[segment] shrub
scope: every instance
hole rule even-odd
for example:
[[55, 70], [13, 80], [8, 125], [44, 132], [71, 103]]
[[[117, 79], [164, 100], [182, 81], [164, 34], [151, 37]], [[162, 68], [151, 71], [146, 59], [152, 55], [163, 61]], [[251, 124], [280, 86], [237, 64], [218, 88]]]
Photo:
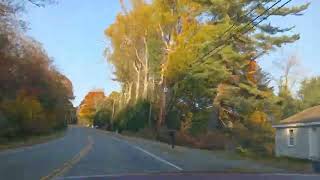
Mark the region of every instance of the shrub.
[[[148, 120], [150, 104], [148, 101], [140, 101], [135, 104], [135, 105], [127, 107], [120, 112], [117, 117], [116, 124], [116, 128], [120, 130], [127, 130], [136, 132], [144, 128], [148, 125]], [[151, 117], [152, 121], [154, 121], [154, 117]]]
[[167, 115], [166, 120], [166, 122], [167, 128], [171, 129], [175, 129], [176, 130], [180, 129], [181, 124], [180, 119], [180, 113], [177, 109], [173, 108], [175, 109], [170, 110]]
[[101, 110], [97, 112], [94, 116], [93, 120], [93, 124], [99, 127], [109, 127], [110, 130], [111, 120], [111, 115], [112, 113], [110, 111], [106, 110]]
[[259, 128], [252, 130], [254, 129], [249, 129], [245, 127], [239, 123], [237, 123], [233, 129], [230, 132], [232, 136], [241, 147], [249, 149], [256, 153], [261, 154], [265, 154], [272, 155], [273, 151], [274, 136], [274, 132], [272, 130], [269, 125], [262, 126]]
[[189, 135], [182, 132], [177, 132], [175, 136], [177, 137], [175, 137], [176, 139], [176, 143], [177, 145], [188, 146], [193, 147], [197, 147], [197, 139]]
[[201, 111], [193, 114], [192, 123], [191, 127], [189, 131], [192, 135], [205, 134], [207, 131], [208, 126], [208, 122], [210, 118], [210, 111]]
[[135, 136], [147, 139], [155, 140], [156, 138], [156, 134], [154, 130], [149, 128], [146, 128], [142, 129], [137, 132], [127, 131], [123, 131], [122, 134], [130, 136]]
[[222, 150], [226, 149], [226, 148], [231, 146], [233, 143], [230, 137], [226, 136], [228, 135], [223, 132], [219, 131], [209, 131], [208, 133], [202, 134], [197, 137], [196, 145], [198, 148], [214, 150], [218, 150], [216, 149]]
[[[175, 141], [177, 145], [187, 146], [197, 148], [213, 150], [222, 150], [233, 144], [233, 142], [230, 137], [227, 136], [224, 132], [218, 131], [210, 131], [206, 133], [201, 134], [197, 136], [193, 136], [190, 134], [184, 132], [178, 131], [175, 134]], [[160, 131], [159, 140], [163, 142], [170, 143], [170, 139], [169, 134], [167, 129], [162, 129], [164, 130]]]

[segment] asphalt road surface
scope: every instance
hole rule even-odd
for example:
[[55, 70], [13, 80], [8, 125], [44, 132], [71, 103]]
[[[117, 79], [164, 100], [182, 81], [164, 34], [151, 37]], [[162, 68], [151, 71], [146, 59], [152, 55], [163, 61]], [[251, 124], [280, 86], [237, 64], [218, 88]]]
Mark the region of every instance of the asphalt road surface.
[[[218, 155], [211, 151], [192, 149], [178, 146], [172, 150], [169, 145], [162, 143], [145, 140], [137, 138], [131, 138], [108, 132], [89, 128], [71, 126], [68, 131], [65, 137], [42, 144], [0, 152], [0, 179], [10, 180], [57, 179], [188, 179], [221, 179], [285, 179], [320, 179], [318, 175], [285, 174], [287, 171], [246, 160], [237, 160]], [[223, 172], [233, 172], [238, 170], [249, 172], [272, 172], [267, 174], [246, 174], [222, 173]]]

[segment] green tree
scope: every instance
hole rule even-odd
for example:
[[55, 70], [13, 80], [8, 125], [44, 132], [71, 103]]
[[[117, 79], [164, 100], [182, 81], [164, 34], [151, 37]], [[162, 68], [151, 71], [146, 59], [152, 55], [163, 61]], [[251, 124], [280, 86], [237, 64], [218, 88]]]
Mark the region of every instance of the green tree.
[[106, 128], [110, 130], [111, 130], [111, 116], [112, 112], [108, 110], [104, 109], [99, 111], [94, 115], [93, 123], [94, 125], [99, 127], [102, 128]]
[[313, 78], [306, 79], [302, 81], [300, 89], [298, 93], [301, 99], [303, 104], [303, 108], [306, 108], [318, 105], [320, 104], [320, 78], [318, 77], [311, 77]]

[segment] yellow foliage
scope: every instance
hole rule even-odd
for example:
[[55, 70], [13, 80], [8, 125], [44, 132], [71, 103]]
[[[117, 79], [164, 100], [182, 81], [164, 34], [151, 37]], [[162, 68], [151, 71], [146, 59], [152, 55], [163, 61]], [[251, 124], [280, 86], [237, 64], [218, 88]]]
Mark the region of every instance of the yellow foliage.
[[22, 124], [20, 124], [23, 130], [27, 132], [32, 132], [36, 133], [41, 132], [45, 132], [49, 129], [50, 125], [46, 120], [45, 115], [45, 113], [41, 104], [37, 98], [37, 97], [32, 96], [28, 96], [24, 93], [23, 92], [18, 95], [16, 99], [8, 101], [3, 103], [3, 106], [10, 117], [10, 119], [20, 122]]
[[255, 111], [250, 115], [249, 120], [249, 122], [254, 125], [260, 126], [264, 124], [267, 120], [267, 116], [264, 112], [260, 111]]

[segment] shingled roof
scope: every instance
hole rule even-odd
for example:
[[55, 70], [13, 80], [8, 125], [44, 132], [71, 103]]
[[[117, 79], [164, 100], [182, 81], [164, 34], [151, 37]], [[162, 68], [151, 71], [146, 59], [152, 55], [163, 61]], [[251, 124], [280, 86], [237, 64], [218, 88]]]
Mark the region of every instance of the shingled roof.
[[319, 106], [315, 106], [304, 110], [288, 118], [283, 120], [278, 123], [279, 125], [282, 124], [302, 123], [319, 122], [320, 122], [320, 104]]

